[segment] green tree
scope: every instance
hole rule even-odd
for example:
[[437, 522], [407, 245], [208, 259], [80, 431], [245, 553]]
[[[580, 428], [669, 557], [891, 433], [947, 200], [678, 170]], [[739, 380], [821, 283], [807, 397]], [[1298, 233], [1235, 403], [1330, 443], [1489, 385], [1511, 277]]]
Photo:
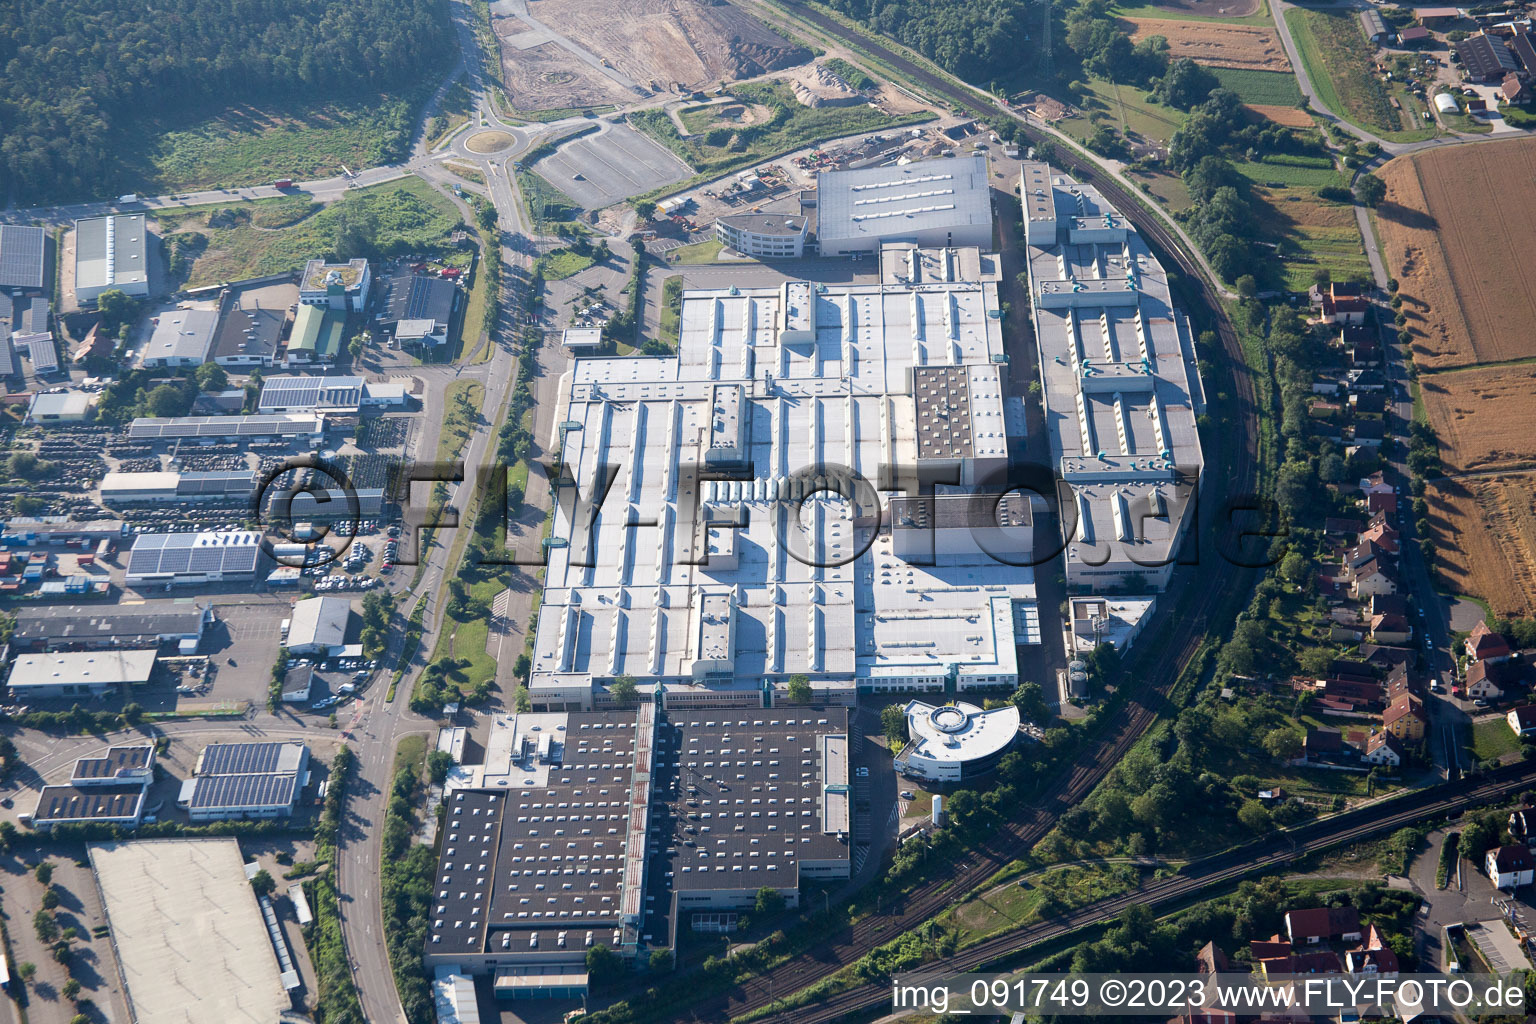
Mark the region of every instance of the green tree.
[[37, 970], [35, 962], [25, 961], [18, 965], [18, 975], [25, 981], [31, 981], [35, 975]]
[[1285, 556], [1281, 563], [1280, 572], [1289, 582], [1298, 584], [1306, 581], [1310, 574], [1310, 561], [1298, 551], [1292, 551]]
[[587, 951], [585, 959], [587, 971], [592, 982], [599, 985], [605, 984], [615, 980], [621, 976], [623, 971], [623, 960], [604, 943], [597, 943]]
[[770, 887], [764, 886], [757, 891], [754, 903], [754, 912], [760, 915], [776, 915], [785, 908], [785, 900], [781, 893]]
[[656, 211], [656, 202], [649, 200], [643, 200], [633, 204], [638, 218], [642, 222], [647, 222], [653, 217]]
[[33, 920], [35, 934], [40, 941], [46, 944], [56, 941], [59, 931], [57, 923], [52, 914], [47, 909], [39, 909], [35, 914]]
[[197, 367], [193, 373], [193, 378], [201, 391], [221, 391], [227, 388], [229, 383], [228, 374], [224, 367], [215, 362], [207, 362]]
[[1269, 811], [1258, 801], [1250, 799], [1243, 802], [1238, 811], [1237, 816], [1240, 823], [1246, 828], [1255, 833], [1260, 833], [1269, 831], [1272, 825]]
[[50, 887], [44, 891], [41, 901], [42, 907], [47, 910], [54, 910], [60, 904], [60, 898], [56, 889]]
[[788, 701], [799, 704], [809, 704], [813, 698], [813, 692], [808, 676], [801, 674], [795, 674], [789, 678], [787, 686]]
[[46, 886], [50, 884], [53, 873], [53, 866], [50, 861], [43, 860], [34, 868], [34, 876], [39, 883]]
[[169, 384], [162, 384], [150, 391], [146, 398], [146, 408], [150, 417], [174, 417], [184, 415], [188, 409], [188, 404], [181, 390]]
[[1255, 277], [1251, 274], [1244, 274], [1236, 278], [1234, 285], [1237, 292], [1241, 298], [1250, 299], [1257, 294], [1257, 283]]
[[905, 742], [907, 737], [906, 715], [903, 706], [899, 704], [891, 704], [883, 708], [881, 712], [881, 722], [883, 734], [892, 745]]
[[637, 703], [639, 697], [637, 683], [632, 675], [624, 674], [615, 678], [608, 688], [612, 698], [619, 703], [625, 705]]
[[47, 501], [33, 495], [19, 495], [13, 499], [13, 506], [17, 514], [25, 516], [34, 516], [45, 510], [47, 506]]
[[275, 889], [276, 883], [268, 871], [262, 869], [257, 871], [251, 879], [252, 888], [258, 896], [269, 896]]
[[139, 300], [129, 296], [120, 289], [108, 289], [100, 294], [97, 299], [97, 309], [101, 318], [101, 330], [110, 335], [117, 335], [122, 327], [131, 325], [137, 317], [140, 306]]
[[80, 993], [82, 986], [78, 979], [71, 977], [63, 985], [61, 991], [62, 995], [68, 1000], [73, 1001]]
[[435, 750], [428, 755], [426, 764], [429, 778], [434, 785], [442, 785], [445, 781], [454, 764], [453, 756], [446, 751]]
[[1387, 189], [1386, 184], [1382, 179], [1371, 173], [1363, 173], [1357, 179], [1355, 185], [1355, 193], [1360, 202], [1365, 205], [1373, 208], [1379, 205], [1385, 198]]
[[30, 479], [37, 475], [40, 466], [46, 465], [40, 462], [36, 454], [28, 451], [15, 452], [7, 458], [6, 465], [7, 475], [12, 479]]
[[1290, 727], [1279, 727], [1270, 731], [1263, 739], [1263, 746], [1270, 755], [1281, 760], [1290, 760], [1302, 752], [1304, 740], [1298, 730]]
[[666, 972], [672, 969], [674, 961], [672, 949], [660, 948], [651, 951], [649, 959], [649, 967], [652, 972]]
[[1023, 717], [1035, 723], [1042, 723], [1051, 716], [1044, 699], [1043, 688], [1036, 682], [1026, 680], [1020, 684], [1011, 697], [1011, 701]]

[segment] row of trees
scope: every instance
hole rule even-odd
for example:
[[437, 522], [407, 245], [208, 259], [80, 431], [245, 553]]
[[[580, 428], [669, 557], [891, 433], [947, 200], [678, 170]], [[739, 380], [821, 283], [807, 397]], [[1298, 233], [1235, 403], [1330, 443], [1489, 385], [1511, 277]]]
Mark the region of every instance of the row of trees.
[[857, 0], [831, 0], [830, 6], [907, 45], [954, 74], [969, 81], [978, 82], [1024, 74], [1038, 66], [1042, 6], [1029, 4], [1024, 0]]
[[[277, 3], [272, 0], [165, 0], [152, 6], [127, 0], [96, 0], [87, 6], [70, 0], [37, 0], [0, 6], [0, 149], [0, 179], [9, 185], [4, 200], [32, 203], [51, 198], [111, 194], [125, 179], [124, 149], [133, 149], [155, 120], [210, 114], [210, 98], [247, 103], [330, 100], [397, 90], [403, 75], [435, 69], [455, 46], [443, 3], [412, 0], [307, 0], [301, 3]], [[388, 127], [400, 120], [408, 133], [411, 111], [390, 106], [379, 112]]]

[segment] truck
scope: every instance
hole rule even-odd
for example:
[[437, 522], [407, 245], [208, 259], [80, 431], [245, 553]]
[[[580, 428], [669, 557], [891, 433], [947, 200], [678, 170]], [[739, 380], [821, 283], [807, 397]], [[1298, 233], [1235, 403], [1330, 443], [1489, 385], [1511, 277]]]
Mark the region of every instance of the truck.
[[291, 189], [294, 185], [294, 181], [290, 178], [280, 178], [273, 182], [273, 187], [279, 189]]
[[117, 204], [134, 204], [140, 202], [139, 195], [131, 193], [119, 196], [117, 200]]

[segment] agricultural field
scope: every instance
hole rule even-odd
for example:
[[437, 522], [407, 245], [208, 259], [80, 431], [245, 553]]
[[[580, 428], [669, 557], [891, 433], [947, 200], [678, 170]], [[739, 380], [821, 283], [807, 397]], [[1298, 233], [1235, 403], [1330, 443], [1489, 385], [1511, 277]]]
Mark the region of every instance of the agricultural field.
[[1201, 20], [1222, 21], [1249, 21], [1268, 20], [1263, 0], [1123, 0], [1113, 9], [1117, 15], [1152, 18], [1175, 19], [1181, 21]]
[[1235, 163], [1235, 168], [1256, 185], [1274, 188], [1316, 188], [1347, 185], [1347, 180], [1330, 159], [1322, 156], [1272, 154], [1259, 161], [1246, 161]]
[[1252, 70], [1244, 68], [1212, 67], [1211, 71], [1222, 87], [1234, 92], [1246, 104], [1257, 106], [1277, 106], [1294, 107], [1301, 102], [1302, 96], [1294, 74], [1288, 71], [1283, 72]]
[[1189, 21], [1139, 17], [1122, 18], [1136, 42], [1153, 35], [1165, 36], [1169, 44], [1171, 57], [1177, 59], [1188, 57], [1204, 65], [1254, 71], [1285, 72], [1290, 70], [1290, 64], [1273, 27], [1266, 24], [1253, 24], [1218, 21]]
[[1444, 478], [1430, 484], [1426, 494], [1429, 510], [1430, 536], [1436, 546], [1436, 567], [1455, 592], [1483, 596], [1496, 616], [1529, 616], [1536, 612], [1536, 476], [1526, 472]]
[[[1369, 274], [1369, 265], [1364, 253], [1358, 225], [1351, 205], [1320, 199], [1312, 188], [1274, 188], [1256, 187], [1251, 191], [1255, 204], [1255, 218], [1261, 227], [1263, 240], [1278, 245], [1278, 251], [1288, 258], [1274, 267], [1280, 277], [1271, 284], [1293, 291], [1305, 290], [1311, 285], [1315, 270], [1327, 268], [1336, 279], [1345, 280]], [[1267, 175], [1274, 168], [1266, 163], [1263, 168]], [[1291, 258], [1304, 255], [1304, 260]]]
[[1536, 235], [1536, 206], [1507, 200], [1536, 180], [1536, 139], [1526, 138], [1432, 150], [1391, 161], [1380, 172], [1388, 186], [1386, 200], [1378, 207], [1376, 217], [1389, 273], [1398, 279], [1415, 362], [1423, 371], [1536, 357], [1536, 337], [1529, 327], [1536, 322], [1536, 262], [1527, 257], [1528, 241]]
[[1536, 467], [1536, 381], [1536, 364], [1526, 364], [1491, 366], [1420, 375], [1420, 390], [1430, 423], [1435, 427], [1441, 441], [1440, 454], [1448, 473]]
[[342, 223], [359, 225], [371, 238], [370, 249], [382, 254], [430, 249], [445, 245], [449, 236], [462, 222], [451, 202], [422, 179], [414, 177], [351, 192], [344, 198], [325, 207], [298, 197], [161, 211], [155, 215], [162, 236], [187, 236], [192, 253], [185, 286], [198, 287], [296, 269], [309, 259], [333, 253]]
[[1366, 39], [1357, 13], [1354, 9], [1324, 10], [1293, 8], [1285, 12], [1287, 23], [1308, 75], [1323, 105], [1357, 125], [1382, 133], [1394, 141], [1412, 141], [1432, 136], [1434, 132], [1412, 122], [1412, 112], [1392, 107], [1390, 91], [1375, 69], [1375, 46]]
[[1311, 128], [1314, 123], [1310, 114], [1306, 111], [1293, 106], [1278, 106], [1258, 104], [1245, 104], [1245, 108], [1257, 118], [1266, 119], [1280, 126], [1301, 129]]
[[[542, 0], [535, 9], [539, 25], [508, 16], [493, 16], [493, 27], [500, 47], [504, 82], [514, 107], [526, 111], [573, 108], [632, 101], [637, 95], [670, 91], [680, 84], [684, 90], [753, 76], [807, 62], [811, 52], [779, 35], [731, 4], [714, 5], [700, 0]], [[543, 25], [576, 42], [596, 58], [592, 64], [575, 58]]]
[[142, 132], [141, 148], [121, 154], [131, 179], [141, 191], [157, 194], [213, 187], [231, 187], [267, 184], [282, 176], [302, 180], [340, 176], [343, 165], [355, 169], [396, 160], [409, 140], [414, 116], [414, 101], [386, 95], [364, 103], [329, 103], [277, 111], [242, 105], [201, 121]]

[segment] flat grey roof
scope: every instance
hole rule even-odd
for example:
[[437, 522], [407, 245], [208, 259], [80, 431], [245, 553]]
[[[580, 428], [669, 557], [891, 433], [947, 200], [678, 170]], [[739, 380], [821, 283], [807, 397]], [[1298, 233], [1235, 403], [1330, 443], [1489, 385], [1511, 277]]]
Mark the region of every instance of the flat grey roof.
[[8, 684], [13, 687], [50, 685], [127, 684], [143, 683], [150, 678], [157, 656], [155, 650], [109, 650], [101, 651], [25, 654], [16, 658]]
[[43, 289], [45, 276], [44, 259], [46, 248], [46, 236], [43, 227], [15, 225], [0, 225], [0, 287], [34, 289]]
[[348, 598], [336, 596], [320, 596], [299, 601], [294, 605], [291, 617], [289, 635], [285, 645], [291, 648], [318, 644], [334, 646], [344, 643], [351, 612], [351, 603]]
[[145, 215], [131, 214], [76, 221], [76, 289], [102, 288], [147, 282], [147, 229]]
[[200, 631], [206, 610], [194, 604], [168, 601], [150, 601], [125, 607], [85, 605], [44, 606], [24, 606], [17, 609], [13, 640], [33, 643], [78, 642], [115, 638], [130, 642], [142, 638], [166, 635], [194, 635]]
[[225, 313], [216, 332], [210, 357], [215, 360], [222, 359], [258, 358], [269, 360], [275, 355], [287, 314], [283, 309], [260, 308], [232, 308]]
[[129, 428], [130, 439], [143, 440], [207, 437], [226, 437], [231, 438], [317, 434], [323, 431], [323, 420], [320, 416], [304, 413], [287, 414], [158, 418], [144, 417], [134, 419]]
[[719, 218], [719, 222], [739, 229], [753, 232], [760, 235], [779, 236], [790, 238], [797, 237], [807, 229], [808, 219], [803, 216], [776, 214], [752, 213], [723, 216]]
[[124, 978], [133, 1019], [143, 1022], [166, 1021], [274, 1022], [291, 1006], [256, 898], [245, 877], [239, 845], [234, 838], [146, 840], [88, 846]]
[[121, 785], [79, 787], [72, 785], [49, 786], [42, 789], [33, 822], [54, 824], [72, 821], [110, 820], [136, 817], [145, 795], [144, 784], [125, 784]]
[[207, 360], [219, 318], [214, 310], [177, 309], [162, 313], [142, 354], [143, 360], [186, 361], [201, 363]]
[[990, 189], [984, 152], [966, 156], [912, 162], [906, 165], [822, 172], [818, 176], [818, 235], [824, 239], [870, 238], [872, 246], [879, 238], [905, 235], [957, 225], [991, 225]]

